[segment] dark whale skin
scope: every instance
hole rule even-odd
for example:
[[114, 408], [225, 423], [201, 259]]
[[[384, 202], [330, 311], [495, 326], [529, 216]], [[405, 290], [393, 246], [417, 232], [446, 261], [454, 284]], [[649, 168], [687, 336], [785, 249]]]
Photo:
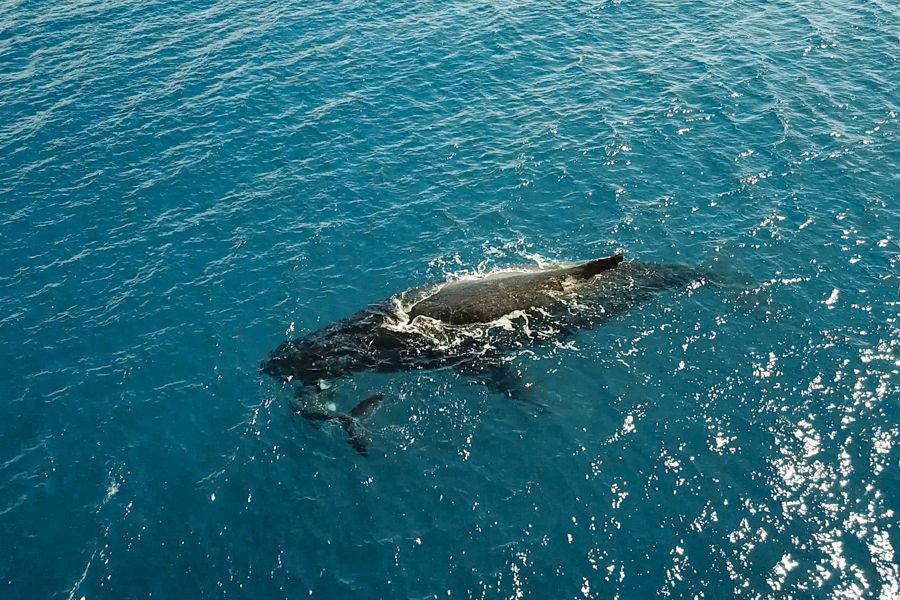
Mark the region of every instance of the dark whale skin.
[[535, 308], [550, 309], [561, 301], [560, 295], [572, 290], [600, 273], [615, 268], [623, 259], [622, 253], [599, 259], [573, 267], [533, 272], [505, 272], [479, 279], [451, 282], [441, 287], [438, 291], [413, 305], [409, 312], [409, 317], [426, 316], [450, 325], [461, 325], [490, 322], [515, 311]]
[[[296, 391], [295, 411], [308, 420], [339, 422], [350, 436], [350, 445], [365, 455], [370, 441], [364, 424], [383, 398], [380, 394], [371, 395], [346, 413], [335, 410], [333, 403], [322, 401], [333, 393], [328, 383], [360, 371], [395, 372], [400, 370], [450, 368], [475, 377], [495, 390], [515, 398], [522, 385], [503, 357], [515, 349], [541, 342], [530, 327], [545, 323], [554, 335], [570, 335], [574, 330], [594, 326], [667, 289], [716, 280], [710, 273], [685, 266], [624, 261], [620, 253], [573, 266], [529, 271], [505, 271], [484, 277], [407, 290], [309, 334], [281, 343], [260, 366], [261, 371], [287, 382], [296, 381], [303, 383]], [[525, 326], [496, 326], [503, 316], [523, 316]]]

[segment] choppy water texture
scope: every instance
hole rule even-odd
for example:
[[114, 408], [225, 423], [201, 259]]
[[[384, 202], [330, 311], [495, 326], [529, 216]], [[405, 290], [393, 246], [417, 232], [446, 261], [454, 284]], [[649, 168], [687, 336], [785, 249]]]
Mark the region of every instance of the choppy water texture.
[[[349, 2], [7, 0], [0, 2], [0, 587], [3, 598], [278, 598], [849, 597], [896, 598], [900, 592], [898, 566], [900, 341], [898, 104], [900, 9], [886, 0], [835, 1]], [[368, 459], [355, 454], [339, 427], [314, 427], [290, 414], [291, 390], [257, 372], [261, 358], [287, 336], [301, 335], [404, 288], [464, 273], [605, 255], [618, 248], [640, 260], [674, 262], [750, 277], [745, 293], [702, 288], [665, 293], [567, 343], [519, 355], [515, 364], [547, 411], [512, 402], [449, 371], [364, 375], [337, 385], [348, 404], [373, 391], [385, 392]]]

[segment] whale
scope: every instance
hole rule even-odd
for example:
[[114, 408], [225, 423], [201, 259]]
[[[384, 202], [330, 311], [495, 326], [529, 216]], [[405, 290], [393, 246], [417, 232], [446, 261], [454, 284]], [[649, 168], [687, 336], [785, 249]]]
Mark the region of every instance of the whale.
[[485, 274], [429, 284], [405, 290], [311, 333], [283, 341], [260, 365], [261, 371], [284, 382], [297, 384], [293, 406], [295, 412], [309, 421], [334, 421], [348, 433], [350, 446], [365, 455], [372, 442], [366, 423], [383, 400], [383, 393], [370, 395], [346, 412], [338, 410], [332, 383], [362, 371], [389, 373], [405, 370], [452, 369], [486, 385], [491, 390], [516, 399], [528, 399], [531, 390], [509, 364], [516, 351], [575, 335], [578, 330], [595, 326], [621, 314], [662, 291], [680, 287], [697, 287], [717, 280], [711, 272], [684, 265], [626, 261], [621, 253], [583, 262], [558, 264], [551, 267], [512, 267]]

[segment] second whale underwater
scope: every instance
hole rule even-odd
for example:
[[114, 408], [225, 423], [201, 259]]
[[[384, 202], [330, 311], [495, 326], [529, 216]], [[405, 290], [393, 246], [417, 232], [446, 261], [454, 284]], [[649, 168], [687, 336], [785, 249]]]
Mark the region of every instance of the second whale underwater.
[[493, 390], [514, 397], [525, 397], [525, 387], [508, 362], [510, 354], [519, 348], [572, 334], [575, 330], [589, 327], [622, 313], [664, 290], [718, 282], [710, 272], [686, 266], [626, 261], [621, 253], [579, 264], [545, 269], [500, 271], [481, 278], [456, 280], [407, 290], [305, 336], [281, 343], [260, 366], [262, 371], [287, 382], [298, 380], [302, 385], [296, 389], [295, 410], [309, 421], [338, 421], [349, 435], [349, 443], [364, 455], [371, 443], [365, 424], [382, 399], [382, 394], [371, 395], [348, 412], [338, 411], [329, 391], [330, 383], [358, 371], [394, 372], [404, 370], [451, 368], [488, 385]]

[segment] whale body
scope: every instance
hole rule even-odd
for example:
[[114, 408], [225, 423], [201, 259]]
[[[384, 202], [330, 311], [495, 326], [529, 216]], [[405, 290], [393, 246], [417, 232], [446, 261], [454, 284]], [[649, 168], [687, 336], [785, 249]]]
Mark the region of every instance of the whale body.
[[525, 388], [504, 357], [515, 349], [571, 334], [578, 329], [592, 326], [616, 315], [666, 289], [712, 281], [710, 273], [685, 266], [624, 261], [621, 252], [610, 256], [572, 265], [543, 269], [525, 269], [502, 271], [481, 277], [451, 281], [407, 290], [309, 334], [280, 344], [261, 365], [261, 371], [288, 382], [299, 381], [302, 385], [296, 389], [295, 410], [307, 420], [339, 422], [350, 436], [350, 444], [363, 454], [371, 444], [364, 424], [383, 398], [379, 393], [365, 399], [348, 412], [339, 412], [331, 400], [330, 383], [359, 371], [394, 372], [407, 369], [451, 368], [471, 376], [499, 392], [515, 397]]

